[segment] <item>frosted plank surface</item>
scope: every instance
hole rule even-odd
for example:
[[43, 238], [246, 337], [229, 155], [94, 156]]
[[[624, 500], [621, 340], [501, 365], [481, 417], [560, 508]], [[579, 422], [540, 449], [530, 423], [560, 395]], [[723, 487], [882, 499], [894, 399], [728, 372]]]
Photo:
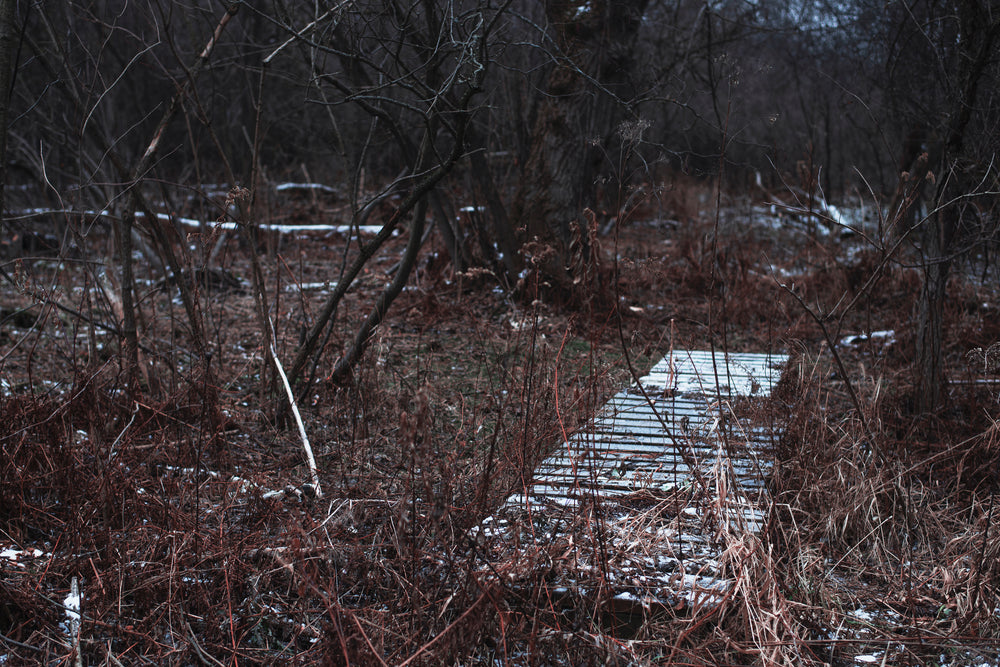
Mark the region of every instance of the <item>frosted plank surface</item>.
[[770, 448], [777, 432], [773, 425], [751, 424], [745, 413], [759, 398], [768, 396], [788, 358], [779, 354], [729, 354], [676, 350], [655, 365], [639, 383], [615, 394], [593, 420], [554, 451], [536, 470], [531, 482], [479, 528], [487, 534], [521, 545], [542, 546], [584, 526], [583, 535], [571, 539], [578, 563], [598, 558], [596, 545], [587, 546], [586, 535], [594, 536], [594, 524], [599, 522], [603, 553], [614, 552], [617, 569], [608, 576], [616, 580], [614, 591], [624, 599], [654, 600], [673, 605], [680, 601], [699, 606], [715, 600], [730, 587], [719, 561], [725, 535], [759, 532], [766, 520], [767, 499], [765, 481], [771, 467]]

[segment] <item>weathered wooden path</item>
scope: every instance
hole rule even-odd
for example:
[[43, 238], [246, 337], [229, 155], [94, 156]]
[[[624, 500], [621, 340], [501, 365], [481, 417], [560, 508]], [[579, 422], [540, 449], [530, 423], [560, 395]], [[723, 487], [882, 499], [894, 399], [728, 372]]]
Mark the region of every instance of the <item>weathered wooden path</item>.
[[[757, 400], [769, 394], [788, 358], [779, 354], [724, 354], [720, 352], [674, 350], [637, 383], [614, 396], [594, 419], [541, 464], [524, 492], [516, 495], [482, 528], [522, 549], [562, 542], [572, 544], [572, 553], [564, 554], [578, 571], [598, 571], [617, 599], [670, 604], [705, 604], [731, 587], [720, 563], [720, 553], [736, 535], [759, 532], [766, 518], [768, 503], [765, 485], [776, 427], [749, 417]], [[571, 588], [573, 567], [567, 567], [564, 585]]]

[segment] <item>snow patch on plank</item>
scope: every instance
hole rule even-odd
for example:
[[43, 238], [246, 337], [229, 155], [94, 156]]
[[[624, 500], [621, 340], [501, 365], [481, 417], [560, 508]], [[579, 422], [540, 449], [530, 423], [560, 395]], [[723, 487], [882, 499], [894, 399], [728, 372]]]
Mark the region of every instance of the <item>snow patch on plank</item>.
[[[477, 528], [481, 536], [494, 539], [497, 560], [515, 560], [518, 549], [543, 548], [558, 541], [570, 544], [576, 568], [601, 568], [601, 559], [613, 554], [614, 565], [605, 574], [617, 599], [637, 599], [698, 607], [715, 603], [732, 587], [722, 563], [723, 535], [757, 533], [763, 528], [769, 503], [764, 481], [771, 468], [770, 449], [777, 432], [773, 425], [751, 424], [745, 413], [755, 398], [768, 396], [788, 357], [776, 354], [732, 354], [676, 350], [654, 366], [639, 382], [615, 395], [586, 427], [571, 437], [537, 467], [524, 489], [510, 497], [501, 509]], [[565, 585], [572, 590], [579, 582], [567, 581]]]

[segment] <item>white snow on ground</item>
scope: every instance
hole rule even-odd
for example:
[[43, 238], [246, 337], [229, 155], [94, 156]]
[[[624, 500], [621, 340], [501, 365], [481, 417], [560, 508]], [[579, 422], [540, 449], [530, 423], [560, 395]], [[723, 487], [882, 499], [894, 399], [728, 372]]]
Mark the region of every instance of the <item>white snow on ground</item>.
[[70, 623], [79, 622], [81, 617], [80, 613], [81, 607], [81, 598], [78, 590], [72, 592], [63, 600], [63, 604], [66, 609], [66, 614]]
[[866, 209], [860, 206], [840, 207], [824, 202], [823, 201], [824, 212], [833, 224], [839, 227], [844, 231], [864, 231], [866, 224], [865, 220], [866, 214]]
[[[297, 225], [275, 224], [262, 224], [259, 229], [283, 233], [287, 233], [311, 231], [330, 232], [345, 234], [351, 233], [355, 230], [363, 234], [377, 234], [382, 230], [382, 226], [378, 225], [365, 225], [357, 227], [353, 227], [350, 225], [343, 225], [303, 224]], [[224, 229], [230, 229], [235, 228], [235, 223], [221, 223]], [[393, 231], [393, 235], [397, 235], [400, 231], [397, 229]]]
[[858, 346], [868, 341], [877, 342], [883, 346], [887, 346], [896, 342], [894, 330], [882, 330], [878, 331], [873, 331], [868, 334], [856, 334], [847, 336], [841, 339], [837, 344], [842, 347]]
[[[349, 225], [309, 224], [260, 224], [259, 229], [267, 231], [273, 231], [281, 233], [290, 233], [310, 231], [315, 232], [329, 232], [345, 234], [351, 233], [355, 230], [364, 234], [377, 234], [383, 227], [379, 225], [364, 225], [357, 228]], [[206, 226], [226, 230], [234, 230], [238, 227], [238, 223], [232, 222], [202, 221], [194, 219], [181, 217], [173, 217], [174, 221], [187, 227], [200, 228]], [[157, 219], [168, 222], [172, 219], [168, 214], [158, 213]], [[141, 217], [141, 213], [136, 213], [137, 217]], [[394, 234], [399, 232], [395, 229]]]
[[[349, 234], [356, 231], [362, 234], [378, 234], [382, 229], [382, 225], [364, 225], [356, 227], [351, 225], [309, 224], [261, 224], [258, 229], [283, 233], [308, 232], [328, 232], [344, 234]], [[205, 227], [217, 228], [224, 230], [236, 230], [239, 223], [233, 222], [205, 221], [162, 213], [156, 213], [157, 219], [166, 222], [175, 222], [186, 227], [198, 229]], [[27, 217], [39, 215], [67, 215], [110, 216], [111, 212], [106, 210], [98, 211], [94, 210], [74, 211], [70, 210], [38, 208], [34, 209], [26, 209], [13, 213], [11, 217]], [[145, 214], [136, 211], [136, 218], [143, 218]], [[396, 235], [400, 232], [396, 228], [392, 235]]]
[[304, 190], [308, 190], [319, 191], [329, 193], [336, 193], [336, 190], [332, 187], [324, 184], [314, 183], [305, 183], [287, 182], [276, 185], [274, 189], [279, 192], [285, 191]]
[[23, 561], [31, 559], [35, 559], [50, 555], [45, 553], [38, 549], [21, 550], [12, 546], [3, 548], [0, 552], [0, 559], [6, 560], [8, 565], [24, 568], [26, 565]]
[[335, 281], [325, 281], [323, 282], [317, 282], [295, 283], [285, 286], [285, 291], [292, 292], [303, 291], [301, 292], [312, 291], [324, 291], [336, 288], [338, 283]]
[[70, 639], [73, 645], [74, 653], [79, 654], [79, 634], [81, 622], [81, 616], [82, 598], [79, 586], [79, 581], [77, 577], [72, 577], [70, 592], [63, 601], [66, 617], [66, 621], [60, 624], [62, 629]]
[[818, 236], [827, 236], [837, 231], [842, 235], [848, 235], [860, 232], [871, 232], [873, 227], [868, 213], [871, 209], [861, 205], [849, 205], [839, 206], [831, 204], [820, 198], [811, 201], [811, 207], [802, 204], [773, 201], [763, 205], [753, 205], [751, 215], [756, 223], [775, 229], [788, 227], [791, 220], [798, 221], [796, 225], [801, 226], [805, 222], [820, 223], [810, 225], [810, 229]]

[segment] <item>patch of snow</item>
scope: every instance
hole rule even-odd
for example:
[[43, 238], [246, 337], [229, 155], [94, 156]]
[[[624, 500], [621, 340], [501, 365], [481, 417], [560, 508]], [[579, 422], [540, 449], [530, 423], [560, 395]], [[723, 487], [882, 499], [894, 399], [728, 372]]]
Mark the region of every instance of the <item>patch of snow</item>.
[[507, 322], [513, 331], [521, 331], [531, 329], [535, 323], [535, 319], [530, 316], [524, 316], [518, 317], [512, 314], [507, 316]]
[[[382, 226], [378, 225], [364, 225], [356, 227], [349, 225], [302, 224], [298, 225], [278, 224], [266, 224], [260, 225], [260, 229], [282, 233], [288, 233], [308, 231], [335, 232], [333, 233], [348, 234], [357, 231], [364, 234], [377, 234], [382, 230]], [[399, 229], [393, 230], [393, 235], [399, 235]]]
[[870, 623], [875, 620], [875, 614], [866, 610], [862, 607], [859, 608], [850, 612], [850, 616], [858, 620]]
[[63, 604], [66, 610], [66, 614], [68, 619], [71, 623], [79, 621], [81, 617], [80, 613], [81, 609], [81, 598], [78, 587], [74, 587], [64, 600]]
[[[273, 231], [286, 234], [290, 233], [311, 231], [316, 232], [329, 232], [347, 234], [356, 230], [364, 234], [376, 234], [382, 230], [382, 226], [376, 225], [365, 225], [357, 227], [349, 225], [314, 224], [260, 224], [259, 229], [266, 231]], [[204, 224], [209, 224], [219, 229], [226, 230], [236, 230], [239, 224], [233, 222], [212, 222], [208, 223], [188, 218], [175, 218], [176, 221], [185, 226], [199, 228]], [[170, 218], [165, 214], [158, 214], [157, 218], [166, 220]], [[394, 236], [400, 233], [398, 229], [393, 231]]]
[[894, 330], [881, 330], [879, 331], [873, 331], [868, 334], [856, 334], [847, 336], [841, 339], [838, 344], [843, 347], [857, 346], [869, 341], [878, 342], [883, 345], [891, 345], [896, 342]]
[[21, 568], [25, 567], [25, 563], [21, 562], [24, 559], [35, 559], [47, 555], [38, 549], [23, 550], [12, 547], [8, 547], [0, 550], [0, 559], [6, 560], [8, 564]]
[[79, 648], [79, 633], [81, 622], [81, 616], [82, 598], [77, 577], [73, 577], [71, 581], [70, 593], [64, 598], [63, 603], [66, 615], [66, 621], [59, 625], [71, 640], [73, 644], [74, 651], [78, 656]]
[[334, 193], [337, 191], [332, 187], [324, 184], [314, 183], [303, 183], [287, 182], [275, 185], [275, 190], [279, 192], [285, 191], [304, 190], [312, 190], [330, 193]]
[[299, 291], [319, 291], [328, 290], [336, 287], [337, 282], [325, 281], [323, 282], [300, 283], [290, 284], [285, 287], [285, 290], [290, 292]]
[[[174, 221], [185, 226], [200, 228], [208, 224], [215, 224], [213, 223], [206, 223], [198, 220], [176, 216], [171, 216], [165, 213], [156, 213], [156, 218], [161, 221], [169, 222]], [[135, 216], [137, 218], [143, 218], [145, 213], [136, 211]]]

